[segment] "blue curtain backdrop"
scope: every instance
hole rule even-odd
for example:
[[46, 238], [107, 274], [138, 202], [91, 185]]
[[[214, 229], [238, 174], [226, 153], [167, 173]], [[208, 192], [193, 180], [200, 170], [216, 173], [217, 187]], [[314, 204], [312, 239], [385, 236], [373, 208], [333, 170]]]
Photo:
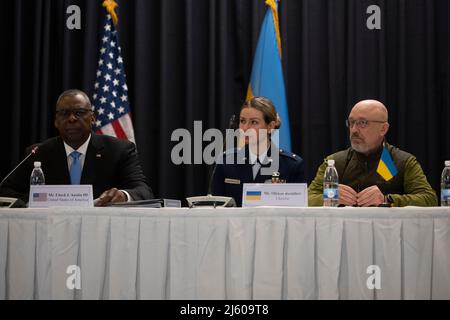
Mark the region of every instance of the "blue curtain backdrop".
[[[416, 155], [436, 190], [444, 159], [450, 159], [450, 136], [449, 132], [450, 106], [449, 53], [450, 37], [449, 0], [282, 0], [279, 5], [284, 74], [289, 111], [293, 152], [300, 154], [306, 160], [306, 173], [310, 182], [324, 156], [349, 145], [344, 121], [352, 105], [360, 99], [373, 98], [383, 101], [389, 107], [391, 128], [387, 138], [389, 142]], [[119, 1], [119, 32], [129, 90], [137, 144], [145, 172], [158, 196], [176, 198], [206, 193], [211, 168], [205, 165], [174, 166], [170, 160], [170, 152], [175, 143], [170, 141], [171, 132], [178, 127], [193, 130], [193, 120], [202, 120], [204, 130], [211, 127], [225, 129], [232, 114], [237, 113], [245, 97], [258, 35], [266, 8], [263, 0], [133, 0]], [[26, 146], [56, 134], [53, 124], [54, 107], [57, 96], [65, 89], [74, 87], [82, 89], [92, 95], [98, 56], [100, 29], [104, 10], [100, 1], [81, 0], [3, 0], [2, 5], [0, 70], [3, 78], [0, 133], [3, 141], [0, 173], [2, 177], [21, 159]], [[382, 30], [367, 30], [367, 7], [373, 3], [381, 7]], [[81, 8], [81, 30], [66, 29], [66, 7], [74, 4]]]

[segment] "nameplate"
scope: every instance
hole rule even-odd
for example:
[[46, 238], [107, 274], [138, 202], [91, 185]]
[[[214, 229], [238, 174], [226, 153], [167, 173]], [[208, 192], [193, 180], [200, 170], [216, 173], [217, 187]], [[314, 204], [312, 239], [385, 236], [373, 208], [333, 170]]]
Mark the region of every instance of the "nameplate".
[[270, 183], [260, 184], [246, 184], [243, 185], [242, 207], [265, 206], [278, 206], [301, 207], [308, 207], [307, 183], [282, 183], [274, 184]]
[[93, 198], [92, 185], [30, 185], [29, 203], [28, 206], [32, 208], [61, 207], [93, 207]]

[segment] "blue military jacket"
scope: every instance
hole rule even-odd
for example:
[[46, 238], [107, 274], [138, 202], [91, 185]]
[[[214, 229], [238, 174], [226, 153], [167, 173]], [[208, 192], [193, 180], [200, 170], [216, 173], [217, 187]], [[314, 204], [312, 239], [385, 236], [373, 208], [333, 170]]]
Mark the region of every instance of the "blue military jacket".
[[[272, 178], [272, 170], [280, 174], [279, 178], [288, 183], [301, 183], [305, 182], [304, 175], [304, 163], [302, 158], [290, 152], [279, 149], [272, 145], [269, 149], [266, 157], [264, 163], [261, 163], [261, 168], [254, 179], [253, 174], [252, 165], [250, 161], [248, 146], [240, 149], [232, 149], [224, 152], [222, 162], [216, 164], [215, 172], [213, 177], [212, 190], [213, 195], [233, 197], [238, 207], [242, 205], [242, 192], [244, 183], [264, 183]], [[272, 152], [277, 152], [279, 155], [278, 171], [274, 163], [275, 160]], [[270, 172], [269, 174], [263, 174], [263, 168]]]

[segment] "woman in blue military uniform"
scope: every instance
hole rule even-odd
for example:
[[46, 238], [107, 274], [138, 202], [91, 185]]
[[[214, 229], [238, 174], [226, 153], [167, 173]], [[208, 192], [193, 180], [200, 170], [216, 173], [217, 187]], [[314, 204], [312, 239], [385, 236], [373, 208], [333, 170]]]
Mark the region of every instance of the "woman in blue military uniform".
[[[213, 195], [233, 197], [238, 207], [242, 205], [242, 192], [244, 183], [263, 183], [272, 181], [272, 176], [278, 176], [280, 181], [290, 183], [304, 183], [304, 164], [302, 158], [292, 153], [278, 148], [271, 138], [274, 129], [278, 129], [281, 125], [281, 121], [272, 102], [268, 99], [264, 97], [254, 97], [244, 103], [240, 110], [239, 127], [245, 138], [245, 143], [243, 147], [231, 149], [224, 152], [222, 163], [217, 163], [213, 179], [212, 189]], [[278, 153], [278, 157], [274, 155]]]

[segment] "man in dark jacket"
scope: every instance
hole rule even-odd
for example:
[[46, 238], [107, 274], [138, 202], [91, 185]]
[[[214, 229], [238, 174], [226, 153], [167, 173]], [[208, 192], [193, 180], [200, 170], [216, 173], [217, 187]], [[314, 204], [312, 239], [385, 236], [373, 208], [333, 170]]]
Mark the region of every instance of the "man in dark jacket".
[[39, 144], [37, 152], [26, 161], [5, 183], [0, 192], [2, 196], [16, 197], [28, 202], [29, 180], [34, 161], [40, 161], [45, 176], [46, 184], [52, 185], [63, 184], [91, 184], [93, 188], [93, 197], [98, 198], [95, 204], [100, 206], [115, 202], [150, 199], [154, 197], [152, 191], [148, 185], [140, 164], [135, 146], [132, 142], [121, 140], [109, 136], [93, 134], [92, 129], [95, 119], [88, 96], [80, 90], [72, 89], [62, 93], [58, 99], [56, 106], [55, 126], [59, 132], [59, 136], [47, 140]]
[[[334, 159], [339, 178], [339, 204], [350, 206], [377, 206], [382, 205], [405, 206], [437, 206], [437, 198], [426, 177], [420, 165], [414, 156], [385, 142], [385, 136], [389, 128], [387, 108], [380, 102], [375, 100], [365, 100], [357, 103], [352, 109], [347, 121], [351, 144], [351, 148], [330, 155], [325, 159]], [[309, 206], [321, 206], [323, 202], [323, 179], [326, 166], [326, 162], [320, 166], [315, 178], [308, 188]], [[398, 173], [386, 180], [379, 173], [378, 167], [384, 149], [388, 152]]]

